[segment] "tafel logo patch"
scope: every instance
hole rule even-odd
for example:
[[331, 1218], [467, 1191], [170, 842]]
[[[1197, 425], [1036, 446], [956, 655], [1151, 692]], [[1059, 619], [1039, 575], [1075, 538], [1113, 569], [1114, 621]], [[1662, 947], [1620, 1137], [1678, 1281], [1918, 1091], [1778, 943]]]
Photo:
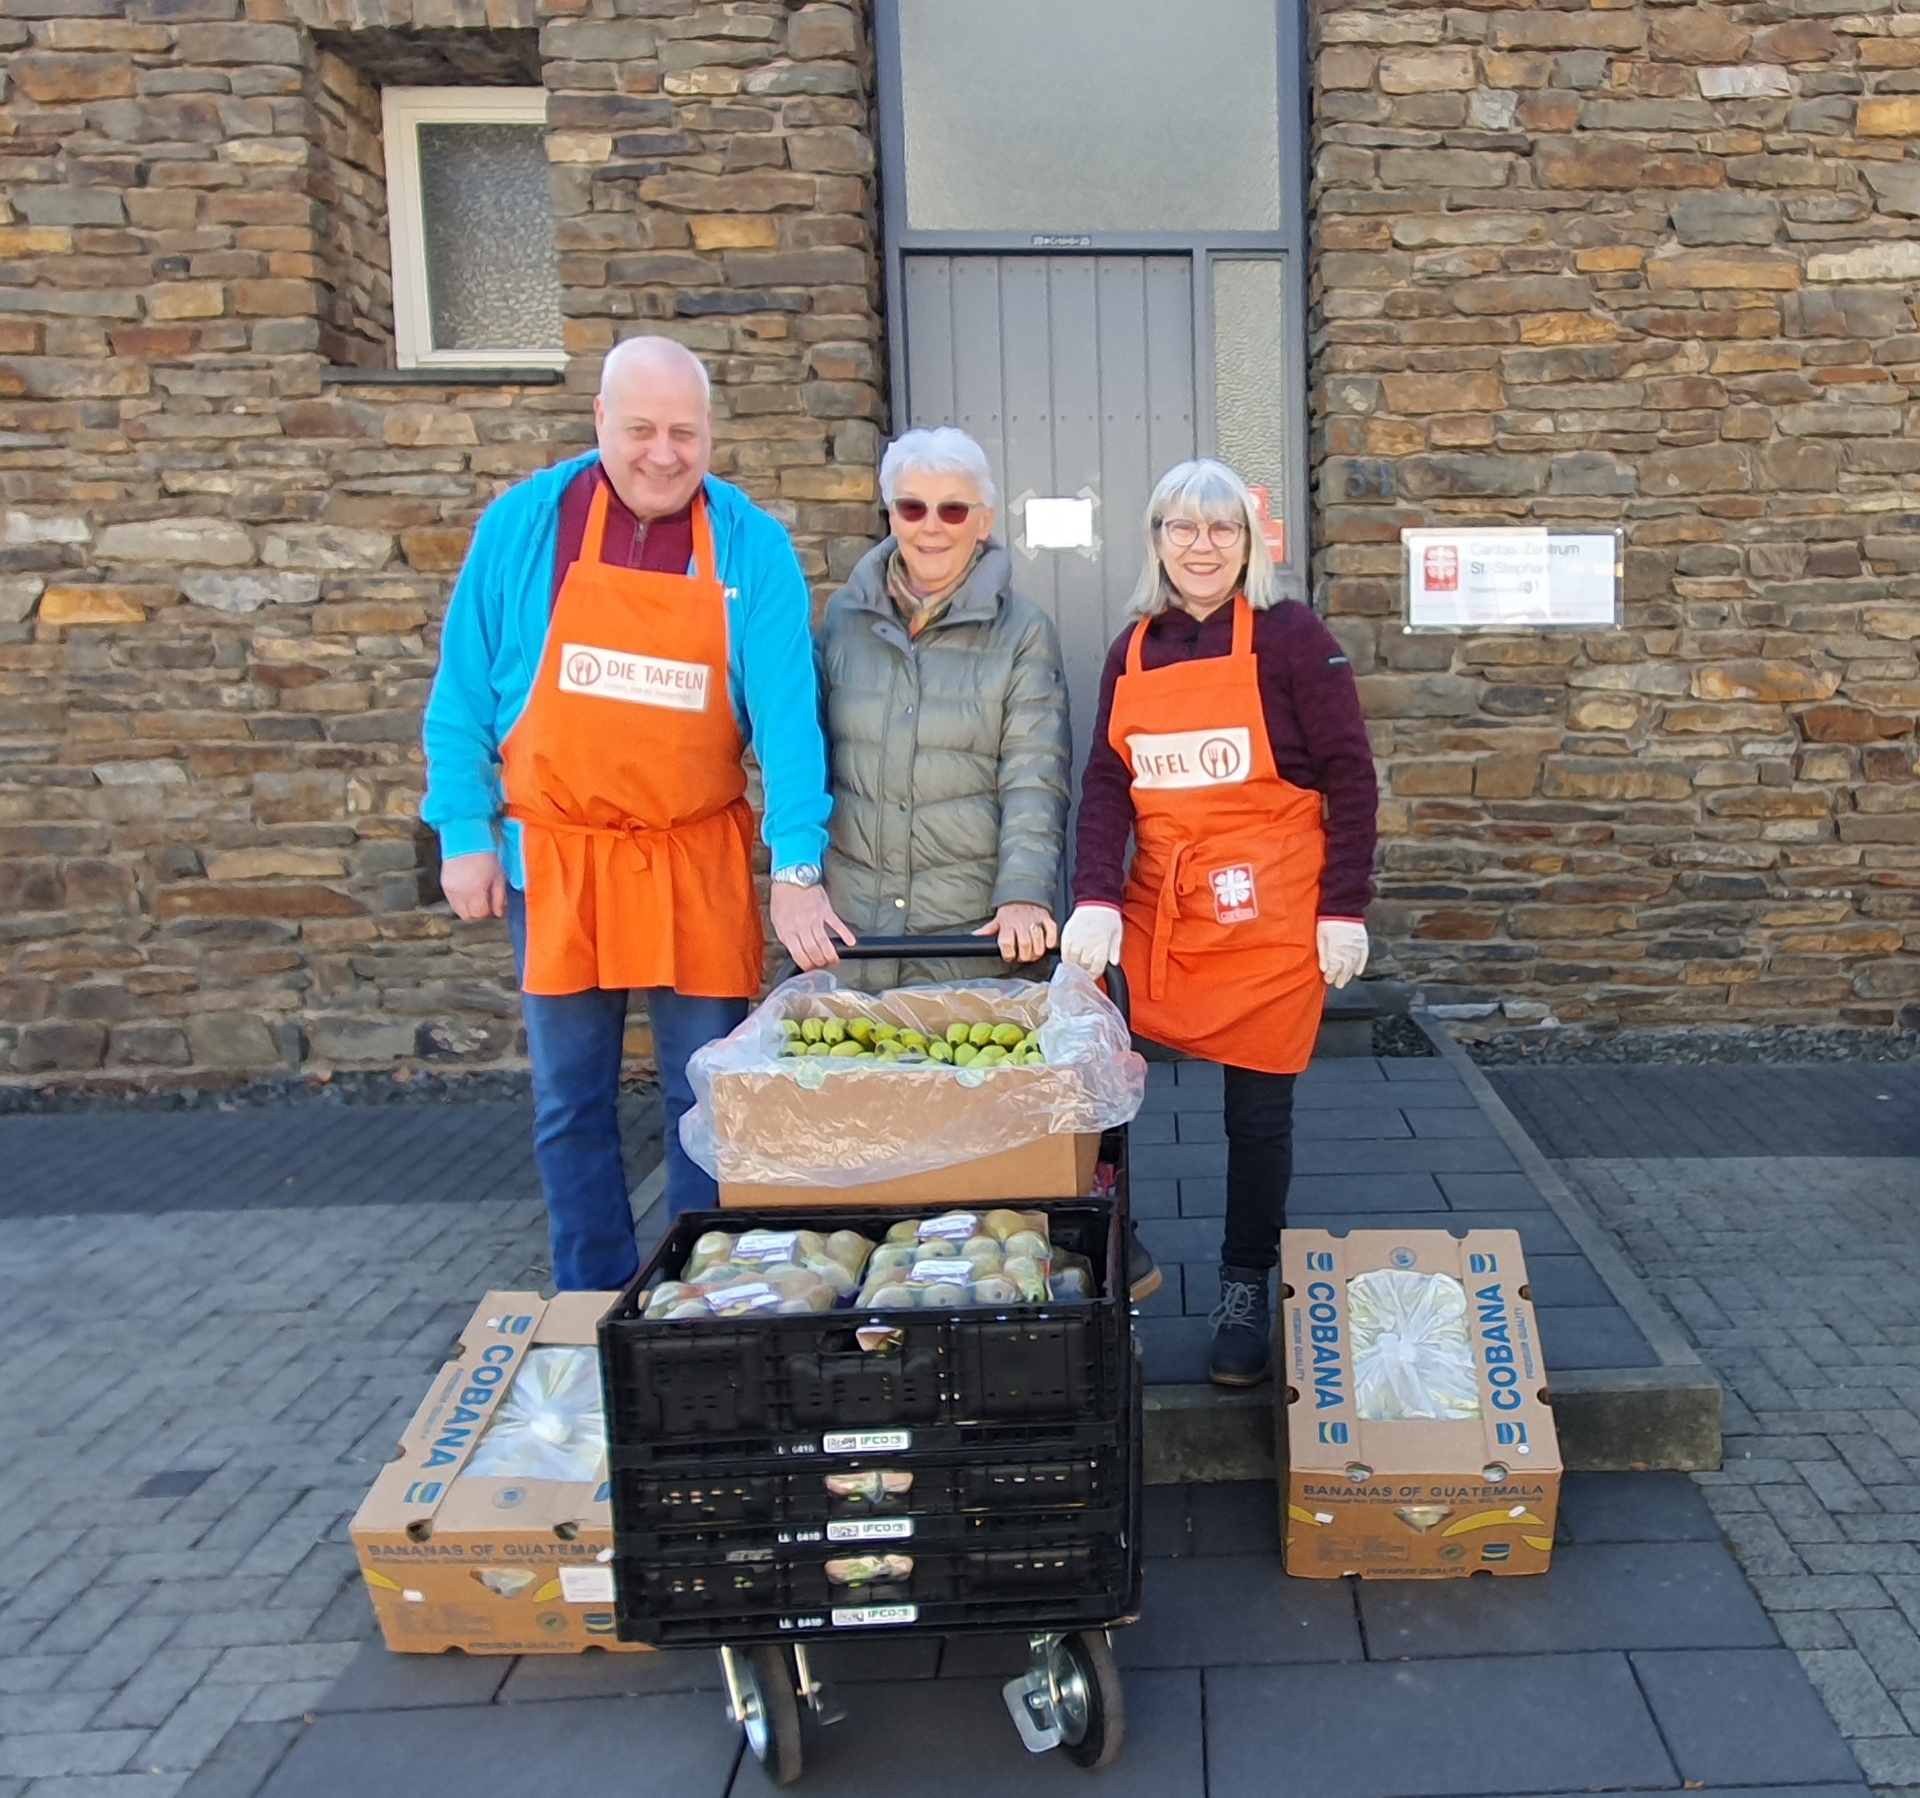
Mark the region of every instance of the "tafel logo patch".
[[1259, 915], [1258, 898], [1253, 867], [1249, 864], [1236, 864], [1211, 871], [1209, 877], [1217, 922], [1224, 926], [1257, 920]]
[[1242, 784], [1249, 778], [1252, 765], [1250, 732], [1244, 726], [1166, 734], [1132, 733], [1127, 740], [1133, 766], [1136, 789], [1178, 790]]
[[564, 692], [691, 712], [706, 710], [711, 671], [707, 665], [643, 656], [569, 643], [562, 646], [559, 673], [559, 688]]

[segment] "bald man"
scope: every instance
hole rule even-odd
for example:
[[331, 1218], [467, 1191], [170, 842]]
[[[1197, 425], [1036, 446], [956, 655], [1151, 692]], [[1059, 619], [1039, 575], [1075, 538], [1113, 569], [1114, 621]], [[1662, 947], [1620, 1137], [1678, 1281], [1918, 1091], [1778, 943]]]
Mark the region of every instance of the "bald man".
[[763, 773], [773, 929], [802, 968], [832, 964], [834, 935], [853, 941], [819, 885], [829, 807], [805, 582], [784, 527], [712, 474], [709, 380], [698, 358], [670, 339], [627, 339], [606, 357], [595, 412], [598, 451], [538, 474], [503, 495], [482, 516], [450, 604], [424, 730], [429, 781], [421, 815], [441, 836], [443, 892], [460, 918], [506, 917], [516, 953], [535, 1099], [535, 1151], [547, 1203], [558, 1290], [622, 1287], [638, 1267], [616, 1111], [629, 992], [646, 998], [665, 1103], [666, 1200], [670, 1213], [713, 1205], [715, 1184], [685, 1153], [677, 1126], [693, 1100], [686, 1067], [693, 1050], [738, 1025], [759, 985], [765, 944], [751, 870], [752, 826], [743, 756], [750, 746]]

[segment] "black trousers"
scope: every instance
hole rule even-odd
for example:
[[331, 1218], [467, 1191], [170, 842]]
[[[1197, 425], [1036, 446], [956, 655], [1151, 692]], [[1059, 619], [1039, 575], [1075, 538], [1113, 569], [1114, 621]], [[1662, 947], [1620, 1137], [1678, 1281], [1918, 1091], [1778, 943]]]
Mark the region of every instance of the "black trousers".
[[1230, 1066], [1224, 1068], [1225, 1126], [1228, 1145], [1226, 1209], [1222, 1264], [1229, 1267], [1265, 1271], [1277, 1264], [1279, 1233], [1284, 1225], [1293, 1158], [1293, 1105], [1296, 1076], [1271, 1074]]

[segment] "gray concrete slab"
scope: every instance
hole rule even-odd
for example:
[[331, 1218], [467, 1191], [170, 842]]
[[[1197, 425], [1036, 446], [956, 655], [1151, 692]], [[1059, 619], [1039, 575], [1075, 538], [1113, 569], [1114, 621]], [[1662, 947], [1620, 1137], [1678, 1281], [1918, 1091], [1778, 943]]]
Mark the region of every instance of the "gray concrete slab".
[[577, 1655], [530, 1655], [517, 1658], [498, 1693], [498, 1702], [509, 1705], [592, 1698], [643, 1697], [672, 1692], [724, 1692], [717, 1654], [710, 1650], [677, 1650], [654, 1653], [589, 1652]]
[[1327, 1214], [1346, 1215], [1383, 1212], [1446, 1211], [1450, 1206], [1433, 1172], [1417, 1171], [1383, 1175], [1348, 1173], [1297, 1174], [1289, 1192], [1289, 1221], [1297, 1223], [1303, 1214]]
[[1859, 1766], [1792, 1654], [1783, 1648], [1634, 1654], [1633, 1666], [1683, 1779], [1713, 1784], [1852, 1782], [1859, 1777]]
[[381, 1641], [368, 1639], [315, 1708], [322, 1714], [383, 1710], [436, 1709], [491, 1703], [517, 1662], [512, 1657], [468, 1655], [455, 1652], [433, 1655], [390, 1653]]
[[[1038, 1798], [1089, 1793], [1089, 1776], [1057, 1753], [1033, 1756], [1023, 1749], [1002, 1699], [1000, 1678], [941, 1680], [936, 1694], [911, 1683], [863, 1688], [845, 1722], [809, 1733], [806, 1784], [836, 1798]], [[1201, 1678], [1197, 1672], [1184, 1670], [1131, 1675], [1126, 1683], [1127, 1745], [1119, 1761], [1093, 1782], [1102, 1798], [1202, 1798], [1208, 1790], [1203, 1766]], [[731, 1789], [731, 1798], [765, 1798], [775, 1790], [761, 1766], [746, 1756]]]
[[1720, 1541], [1722, 1534], [1698, 1485], [1688, 1475], [1672, 1473], [1604, 1474], [1575, 1472], [1563, 1477], [1559, 1521], [1566, 1538], [1581, 1544], [1624, 1542]]
[[1216, 1669], [1207, 1674], [1207, 1747], [1210, 1790], [1237, 1798], [1439, 1798], [1446, 1794], [1520, 1792], [1551, 1793], [1642, 1788], [1677, 1789], [1681, 1784], [1624, 1654], [1574, 1654], [1515, 1659]]
[[1657, 1365], [1659, 1359], [1624, 1312], [1615, 1305], [1571, 1307], [1541, 1306], [1537, 1314], [1547, 1368], [1574, 1369], [1648, 1367]]
[[1776, 1647], [1779, 1638], [1726, 1547], [1718, 1542], [1685, 1541], [1561, 1548], [1545, 1576], [1473, 1579], [1458, 1583], [1359, 1581], [1356, 1594], [1370, 1657], [1378, 1659], [1503, 1655], [1550, 1655], [1605, 1649]]
[[742, 1751], [739, 1732], [726, 1725], [722, 1709], [708, 1693], [683, 1693], [634, 1698], [579, 1699], [540, 1704], [325, 1716], [298, 1740], [264, 1787], [265, 1798], [342, 1798], [343, 1794], [407, 1793], [407, 1798], [472, 1798], [475, 1793], [542, 1793], [555, 1790], [623, 1794], [627, 1798], [724, 1798]]
[[1444, 1229], [1460, 1236], [1473, 1229], [1513, 1229], [1520, 1234], [1523, 1252], [1530, 1258], [1537, 1254], [1576, 1255], [1578, 1246], [1563, 1224], [1549, 1211], [1449, 1210], [1445, 1215], [1389, 1209], [1336, 1212], [1304, 1205], [1289, 1208], [1289, 1223], [1295, 1226], [1337, 1230], [1370, 1229], [1399, 1230]]
[[1139, 1668], [1359, 1660], [1363, 1654], [1351, 1596], [1343, 1583], [1290, 1580], [1283, 1575], [1277, 1551], [1259, 1555], [1198, 1555], [1152, 1565], [1152, 1599], [1139, 1622], [1117, 1636], [1115, 1654], [1124, 1668]]
[[1608, 1305], [1614, 1303], [1612, 1295], [1590, 1263], [1578, 1255], [1542, 1255], [1529, 1256], [1527, 1263], [1528, 1285], [1534, 1303], [1538, 1306]]

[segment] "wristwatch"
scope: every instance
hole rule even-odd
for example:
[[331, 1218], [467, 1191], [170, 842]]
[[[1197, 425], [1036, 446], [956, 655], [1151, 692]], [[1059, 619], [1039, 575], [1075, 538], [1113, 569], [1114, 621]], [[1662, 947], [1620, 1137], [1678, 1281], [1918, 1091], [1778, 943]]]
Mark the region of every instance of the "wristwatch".
[[820, 886], [822, 879], [822, 870], [818, 864], [805, 863], [774, 870], [771, 877], [774, 881], [806, 889]]

